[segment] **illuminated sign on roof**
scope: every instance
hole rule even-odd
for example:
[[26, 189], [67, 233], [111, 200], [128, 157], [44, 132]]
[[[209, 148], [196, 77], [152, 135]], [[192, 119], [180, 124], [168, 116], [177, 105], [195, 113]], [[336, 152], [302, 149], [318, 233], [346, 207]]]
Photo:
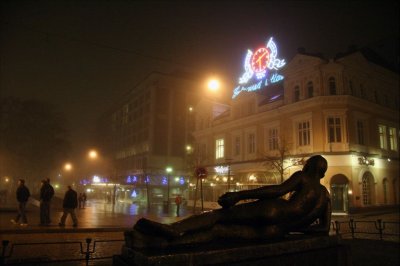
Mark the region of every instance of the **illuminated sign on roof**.
[[233, 92], [232, 99], [236, 97], [243, 91], [253, 91], [258, 90], [273, 83], [283, 80], [283, 76], [276, 72], [283, 67], [286, 63], [284, 59], [277, 58], [278, 52], [277, 47], [272, 37], [271, 37], [266, 44], [266, 46], [261, 47], [254, 51], [248, 50], [244, 62], [244, 71], [245, 71], [239, 79], [239, 86], [235, 88]]

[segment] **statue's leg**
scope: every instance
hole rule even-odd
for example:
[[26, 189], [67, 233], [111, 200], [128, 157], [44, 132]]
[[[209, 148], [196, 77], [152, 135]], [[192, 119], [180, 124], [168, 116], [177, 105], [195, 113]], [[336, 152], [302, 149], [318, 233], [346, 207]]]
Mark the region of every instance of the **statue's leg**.
[[164, 236], [170, 238], [175, 238], [180, 236], [188, 232], [201, 230], [205, 229], [210, 228], [220, 219], [221, 215], [221, 210], [215, 210], [213, 211], [205, 212], [201, 214], [197, 215], [193, 215], [180, 221], [170, 224], [164, 224], [160, 223], [144, 218], [139, 219], [133, 228], [138, 231], [145, 234], [154, 235], [159, 235]]
[[210, 228], [218, 223], [229, 224], [246, 224], [250, 225], [267, 222], [274, 224], [280, 219], [286, 208], [287, 201], [278, 199], [274, 200], [257, 201], [242, 204], [238, 204], [229, 208], [223, 209], [218, 209], [191, 216], [180, 221], [171, 224], [174, 230], [178, 232], [185, 233]]
[[208, 211], [201, 214], [189, 216], [189, 217], [181, 220], [177, 222], [171, 224], [171, 227], [175, 230], [173, 231], [181, 232], [181, 234], [184, 234], [189, 232], [201, 230], [208, 229], [215, 225], [218, 221], [220, 221], [225, 212], [225, 211], [221, 209], [217, 209], [217, 210]]

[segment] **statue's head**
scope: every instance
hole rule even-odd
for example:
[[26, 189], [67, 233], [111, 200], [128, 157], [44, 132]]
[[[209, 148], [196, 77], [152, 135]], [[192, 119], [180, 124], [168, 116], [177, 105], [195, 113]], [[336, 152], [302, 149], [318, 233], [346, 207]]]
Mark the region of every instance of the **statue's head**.
[[318, 178], [323, 178], [327, 169], [328, 165], [327, 160], [323, 157], [320, 155], [316, 155], [309, 158], [303, 168], [303, 171], [316, 174], [320, 177]]

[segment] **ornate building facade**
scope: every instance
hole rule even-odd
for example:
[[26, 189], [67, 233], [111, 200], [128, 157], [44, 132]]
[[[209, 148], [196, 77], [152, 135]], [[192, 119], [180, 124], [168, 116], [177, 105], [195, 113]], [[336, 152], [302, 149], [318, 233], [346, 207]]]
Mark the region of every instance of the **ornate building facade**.
[[328, 60], [316, 55], [299, 53], [281, 69], [284, 79], [273, 83], [259, 82], [245, 88], [241, 87], [236, 88], [229, 108], [217, 115], [212, 113], [212, 103], [202, 102], [197, 109], [204, 111], [196, 113], [196, 129], [194, 133], [198, 161], [208, 169], [209, 176], [203, 181], [205, 202], [214, 202], [224, 191], [248, 189], [264, 185], [279, 183], [301, 168], [302, 162], [314, 154], [321, 154], [328, 160], [329, 168], [322, 183], [331, 192], [333, 211], [340, 213], [352, 212], [358, 209], [399, 204], [399, 75], [375, 62], [368, 51], [353, 51]]

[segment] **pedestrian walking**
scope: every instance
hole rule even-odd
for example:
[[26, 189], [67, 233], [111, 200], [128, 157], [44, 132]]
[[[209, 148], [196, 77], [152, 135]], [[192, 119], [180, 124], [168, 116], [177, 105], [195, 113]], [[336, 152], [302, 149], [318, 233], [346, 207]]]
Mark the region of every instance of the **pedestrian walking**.
[[179, 216], [180, 206], [182, 202], [182, 197], [179, 195], [177, 195], [175, 199], [176, 207], [176, 214], [178, 218]]
[[26, 226], [28, 223], [26, 215], [26, 205], [28, 200], [30, 196], [30, 192], [28, 188], [25, 185], [25, 180], [23, 179], [19, 179], [18, 183], [18, 187], [16, 191], [16, 196], [18, 203], [18, 213], [15, 219], [12, 219], [11, 222], [15, 224], [19, 224], [18, 223], [21, 218], [21, 226]]
[[81, 193], [79, 193], [78, 202], [78, 207], [80, 210], [83, 206], [83, 194]]
[[60, 220], [59, 226], [64, 227], [67, 216], [68, 216], [69, 213], [71, 217], [73, 222], [73, 227], [77, 227], [78, 225], [78, 220], [75, 213], [75, 210], [78, 206], [78, 201], [77, 192], [73, 190], [71, 186], [68, 186], [68, 189], [65, 194], [63, 201], [63, 214]]
[[87, 197], [85, 192], [83, 192], [82, 197], [82, 202], [83, 206], [82, 204], [83, 208], [85, 208]]
[[45, 225], [49, 225], [51, 223], [50, 214], [50, 209], [51, 199], [53, 198], [54, 194], [54, 188], [51, 186], [49, 178], [42, 180], [42, 185], [40, 191], [40, 225], [45, 226]]

